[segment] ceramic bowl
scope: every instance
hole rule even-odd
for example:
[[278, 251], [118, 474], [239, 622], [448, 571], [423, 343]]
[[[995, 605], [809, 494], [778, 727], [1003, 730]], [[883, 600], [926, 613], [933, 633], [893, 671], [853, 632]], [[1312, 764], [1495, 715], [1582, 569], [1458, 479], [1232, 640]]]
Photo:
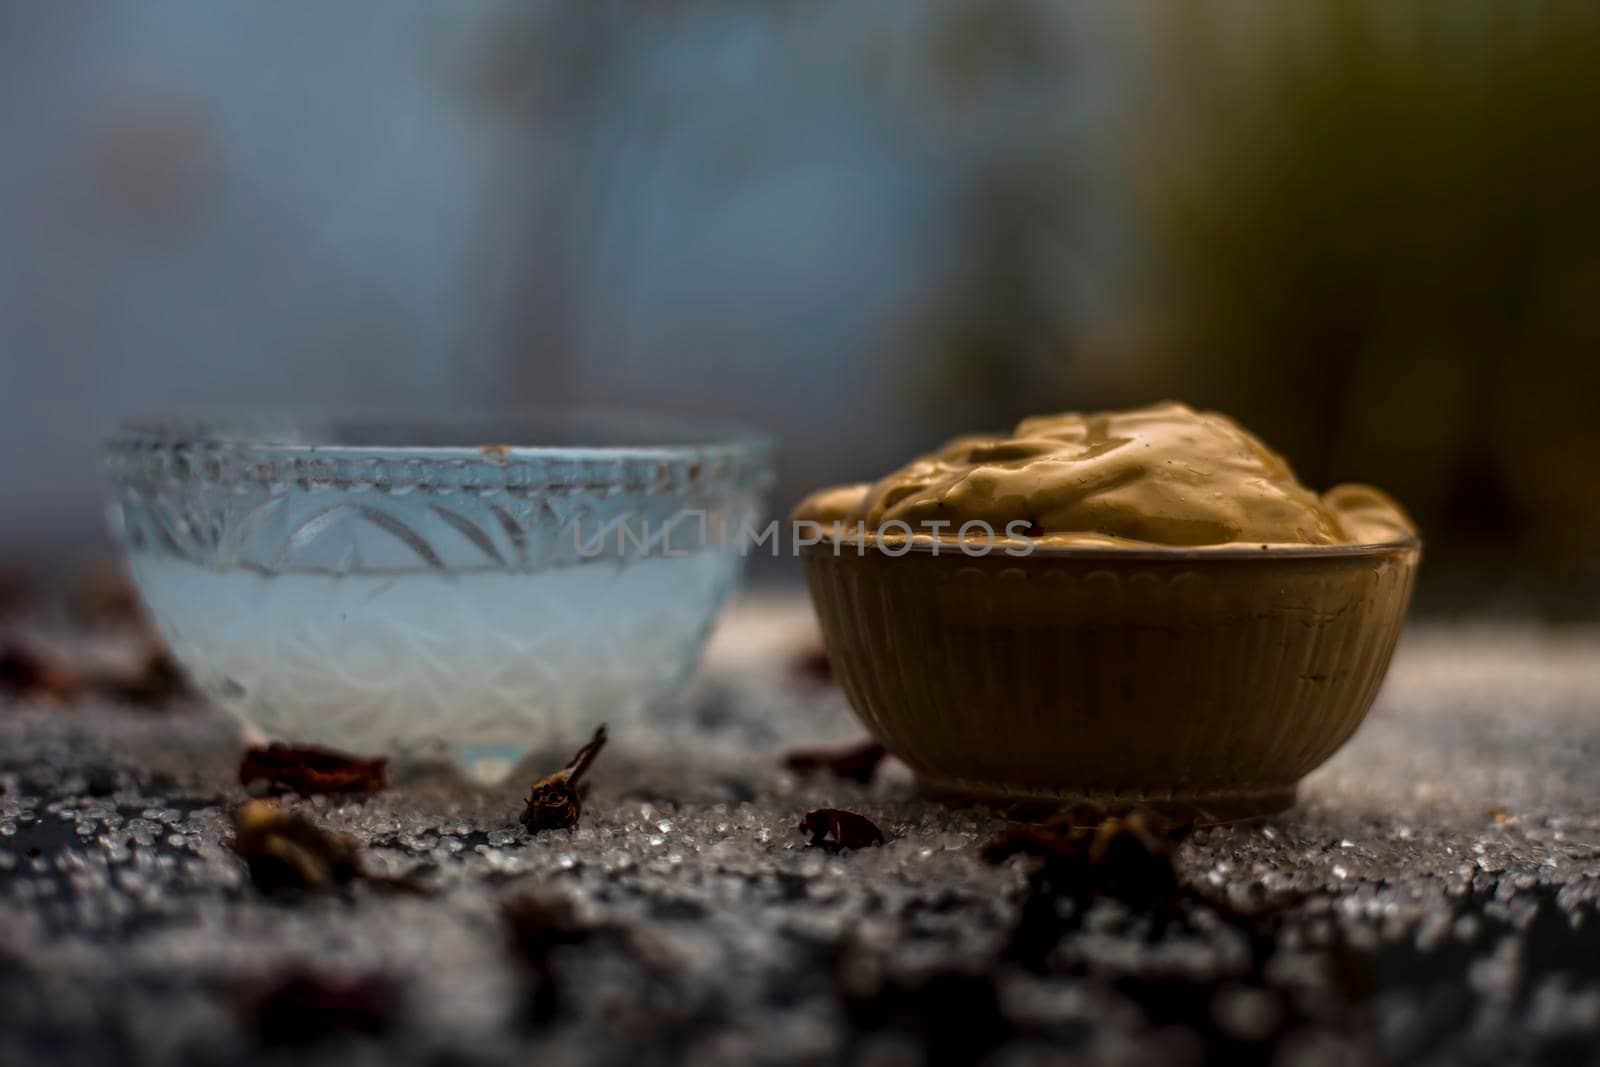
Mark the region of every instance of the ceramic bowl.
[[1265, 815], [1291, 806], [1299, 779], [1330, 757], [1355, 731], [1374, 701], [1402, 627], [1421, 550], [1417, 542], [1341, 547], [1148, 549], [1037, 546], [1024, 558], [997, 551], [973, 558], [947, 542], [936, 556], [928, 544], [901, 545], [902, 554], [823, 541], [805, 557], [809, 586], [838, 680], [864, 725], [933, 791], [1005, 803], [1089, 804], [1105, 810], [1145, 807], [1208, 823]]
[[580, 740], [603, 720], [616, 724], [651, 708], [690, 671], [741, 562], [736, 539], [718, 534], [758, 518], [771, 477], [770, 447], [757, 437], [630, 414], [536, 413], [465, 420], [271, 417], [173, 420], [127, 424], [106, 445], [114, 519], [134, 580], [171, 650], [206, 694], [267, 734], [370, 753], [445, 755], [482, 780], [499, 778], [531, 747]]

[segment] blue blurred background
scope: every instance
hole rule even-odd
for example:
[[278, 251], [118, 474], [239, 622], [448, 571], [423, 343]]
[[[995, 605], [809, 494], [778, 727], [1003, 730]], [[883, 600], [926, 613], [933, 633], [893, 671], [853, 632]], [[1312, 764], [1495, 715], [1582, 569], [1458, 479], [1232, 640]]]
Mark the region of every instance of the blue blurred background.
[[736, 418], [772, 430], [784, 450], [779, 509], [815, 485], [871, 477], [956, 431], [1002, 427], [1026, 413], [1177, 398], [1229, 411], [1287, 454], [1311, 485], [1358, 479], [1388, 487], [1418, 515], [1430, 545], [1424, 607], [1593, 617], [1600, 600], [1600, 6], [1575, 2], [1060, 3], [1049, 0], [678, 2], [49, 2], [0, 7], [0, 480], [3, 568], [41, 573], [103, 553], [97, 437], [121, 415], [214, 404], [467, 410], [488, 405], [605, 402]]

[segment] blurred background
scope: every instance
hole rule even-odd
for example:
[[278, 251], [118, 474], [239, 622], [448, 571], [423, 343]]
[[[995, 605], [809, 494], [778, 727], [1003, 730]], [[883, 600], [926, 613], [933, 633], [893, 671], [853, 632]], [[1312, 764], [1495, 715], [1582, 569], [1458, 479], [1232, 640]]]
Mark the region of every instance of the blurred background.
[[1421, 522], [1429, 546], [1420, 606], [1436, 613], [1595, 617], [1600, 601], [1600, 4], [1468, 0], [1075, 4], [1044, 0], [540, 2], [149, 2], [117, 5], [54, 0], [0, 7], [0, 567], [18, 573], [74, 568], [105, 551], [97, 438], [118, 416], [211, 404], [468, 410], [486, 405], [604, 402], [735, 418], [775, 432], [783, 448], [779, 510], [816, 485], [872, 477], [960, 430], [1004, 427], [1026, 413], [1179, 399], [1228, 411], [1288, 456], [1309, 485], [1368, 480], [1394, 492]]

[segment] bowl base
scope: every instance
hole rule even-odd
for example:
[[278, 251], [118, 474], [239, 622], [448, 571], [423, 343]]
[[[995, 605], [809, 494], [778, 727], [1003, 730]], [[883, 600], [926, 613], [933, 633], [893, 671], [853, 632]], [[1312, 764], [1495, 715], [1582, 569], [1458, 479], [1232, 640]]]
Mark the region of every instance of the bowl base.
[[1038, 790], [956, 779], [939, 779], [918, 775], [918, 786], [925, 795], [953, 805], [979, 803], [994, 807], [1008, 817], [1026, 821], [1042, 821], [1076, 808], [1113, 816], [1136, 810], [1147, 811], [1174, 823], [1190, 822], [1200, 827], [1260, 819], [1286, 811], [1294, 805], [1298, 787], [1229, 791], [1161, 791], [1074, 789]]

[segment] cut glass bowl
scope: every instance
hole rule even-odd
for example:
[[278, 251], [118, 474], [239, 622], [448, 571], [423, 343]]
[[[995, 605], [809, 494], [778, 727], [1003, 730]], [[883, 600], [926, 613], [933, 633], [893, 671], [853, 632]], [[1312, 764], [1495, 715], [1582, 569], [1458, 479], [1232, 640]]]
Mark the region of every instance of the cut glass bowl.
[[450, 757], [479, 780], [498, 780], [530, 749], [584, 738], [597, 724], [637, 717], [670, 692], [690, 671], [740, 568], [740, 532], [758, 521], [771, 480], [771, 448], [762, 438], [621, 414], [560, 413], [454, 420], [302, 418], [199, 419], [128, 423], [108, 440], [105, 456], [113, 487], [112, 521], [139, 590], [169, 647], [204, 693], [269, 735], [368, 753]]

